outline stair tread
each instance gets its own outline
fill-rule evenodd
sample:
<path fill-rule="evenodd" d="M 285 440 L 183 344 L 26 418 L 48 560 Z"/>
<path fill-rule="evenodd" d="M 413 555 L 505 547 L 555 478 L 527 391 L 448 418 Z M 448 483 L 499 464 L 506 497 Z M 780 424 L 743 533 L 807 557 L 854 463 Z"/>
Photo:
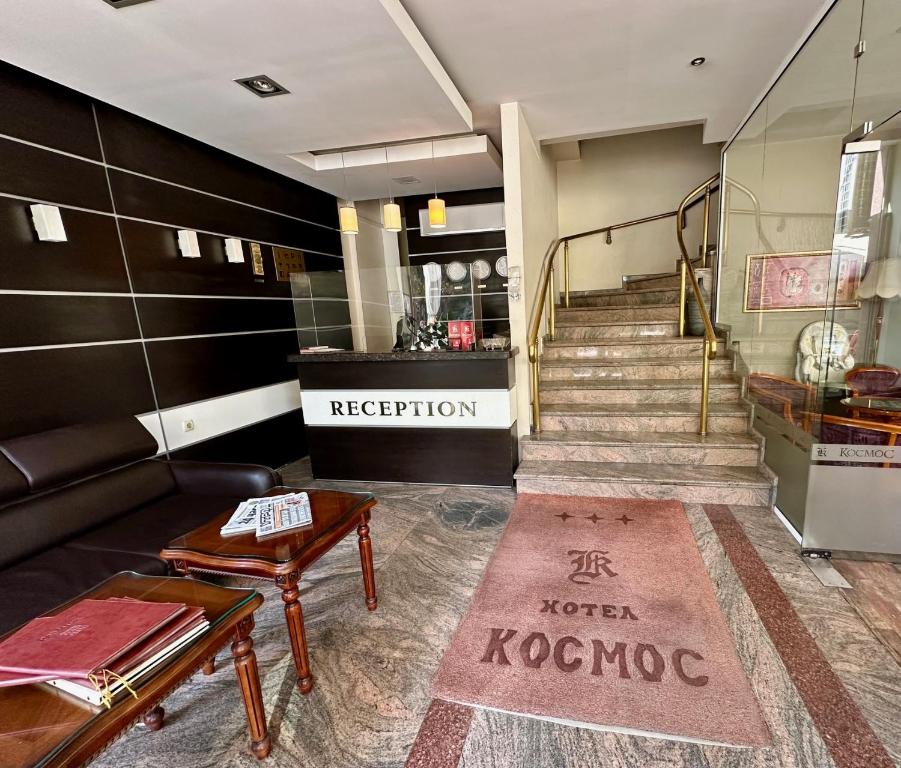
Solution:
<path fill-rule="evenodd" d="M 641 293 L 647 293 L 665 291 L 678 290 L 678 288 L 658 287 L 645 288 L 629 290 L 623 288 L 605 289 L 601 289 L 586 291 L 570 291 L 570 298 L 577 298 L 599 296 L 624 295 L 629 295 Z"/>
<path fill-rule="evenodd" d="M 729 466 L 649 464 L 530 460 L 520 462 L 516 475 L 516 479 L 527 478 L 566 479 L 660 484 L 675 483 L 681 485 L 721 485 L 770 488 L 773 482 L 759 467 Z"/>
<path fill-rule="evenodd" d="M 573 380 L 549 380 L 542 382 L 540 386 L 540 390 L 580 390 L 591 389 L 595 390 L 608 389 L 614 390 L 625 389 L 680 389 L 693 390 L 699 388 L 699 382 L 695 380 L 675 379 L 586 379 Z M 740 383 L 737 379 L 722 377 L 711 377 L 709 381 L 711 387 L 722 388 L 740 388 Z M 620 358 L 621 361 L 630 361 L 630 358 Z"/>
<path fill-rule="evenodd" d="M 554 444 L 622 446 L 642 445 L 655 446 L 662 445 L 672 447 L 684 446 L 695 447 L 758 447 L 760 443 L 752 434 L 710 432 L 705 437 L 693 432 L 640 432 L 618 431 L 589 431 L 563 430 L 561 431 L 546 431 L 521 437 L 519 442 Z"/>
<path fill-rule="evenodd" d="M 584 339 L 558 339 L 552 340 L 544 339 L 544 345 L 551 348 L 570 347 L 610 346 L 640 344 L 657 344 L 662 343 L 695 345 L 701 346 L 704 341 L 703 337 L 687 336 L 683 337 L 677 336 L 645 336 L 632 338 L 626 337 L 608 337 Z M 718 341 L 723 342 L 723 339 L 718 338 Z"/>
<path fill-rule="evenodd" d="M 542 413 L 547 415 L 610 416 L 667 416 L 698 415 L 698 403 L 613 403 L 549 403 L 541 407 Z M 743 415 L 749 413 L 749 407 L 742 403 L 714 403 L 709 403 L 709 415 Z"/>
<path fill-rule="evenodd" d="M 587 311 L 594 312 L 617 311 L 639 309 L 651 309 L 672 308 L 678 305 L 678 303 L 668 302 L 670 303 L 644 304 L 624 306 L 608 306 L 566 307 L 559 307 L 558 313 L 584 312 Z"/>
<path fill-rule="evenodd" d="M 611 358 L 547 359 L 542 358 L 541 366 L 559 367 L 617 366 L 625 364 L 630 365 L 645 365 L 652 366 L 671 365 L 683 363 L 701 363 L 701 358 L 685 360 L 662 356 L 664 357 Z M 714 365 L 717 361 L 731 361 L 731 353 L 724 352 L 719 354 L 711 361 Z"/>

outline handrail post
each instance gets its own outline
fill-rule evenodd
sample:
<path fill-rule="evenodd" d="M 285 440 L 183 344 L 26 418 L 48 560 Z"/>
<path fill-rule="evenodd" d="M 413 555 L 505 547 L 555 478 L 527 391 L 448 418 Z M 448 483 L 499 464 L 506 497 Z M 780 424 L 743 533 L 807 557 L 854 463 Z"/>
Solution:
<path fill-rule="evenodd" d="M 555 288 L 555 271 L 552 264 L 549 276 L 548 288 L 549 294 L 548 329 L 548 334 L 551 341 L 555 341 L 556 329 L 556 304 L 557 298 Z"/>
<path fill-rule="evenodd" d="M 564 242 L 564 259 L 563 263 L 564 275 L 564 305 L 566 308 L 570 308 L 570 278 L 569 255 L 569 242 L 568 240 Z"/>
<path fill-rule="evenodd" d="M 709 382 L 711 351 L 711 343 L 710 339 L 705 337 L 703 347 L 702 382 L 701 405 L 700 416 L 699 435 L 706 436 L 708 432 L 709 388 Z"/>
<path fill-rule="evenodd" d="M 539 373 L 538 354 L 536 346 L 530 344 L 529 349 L 531 388 L 531 403 L 533 431 L 540 434 L 541 428 L 541 420 L 539 396 Z"/>
<path fill-rule="evenodd" d="M 680 337 L 684 337 L 685 333 L 686 315 L 686 299 L 687 265 L 684 256 L 680 261 L 680 283 L 679 306 L 679 322 L 678 331 Z"/>
<path fill-rule="evenodd" d="M 709 217 L 709 213 L 711 194 L 710 184 L 708 184 L 705 189 L 703 223 L 702 267 L 707 267 L 707 261 Z"/>

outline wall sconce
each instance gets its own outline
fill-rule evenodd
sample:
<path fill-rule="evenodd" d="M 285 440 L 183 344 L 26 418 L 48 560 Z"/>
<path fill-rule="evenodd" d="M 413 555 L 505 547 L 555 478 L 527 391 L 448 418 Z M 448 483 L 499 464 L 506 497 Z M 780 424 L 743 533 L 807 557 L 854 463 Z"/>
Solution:
<path fill-rule="evenodd" d="M 67 237 L 61 216 L 59 208 L 55 206 L 42 204 L 34 204 L 30 206 L 33 223 L 40 241 L 55 242 L 67 242 Z"/>
<path fill-rule="evenodd" d="M 228 263 L 244 263 L 244 255 L 241 240 L 236 238 L 226 238 L 224 242 L 227 259 Z"/>
<path fill-rule="evenodd" d="M 189 230 L 178 230 L 178 244 L 182 257 L 187 258 L 200 258 L 201 256 L 197 234 L 196 232 Z"/>

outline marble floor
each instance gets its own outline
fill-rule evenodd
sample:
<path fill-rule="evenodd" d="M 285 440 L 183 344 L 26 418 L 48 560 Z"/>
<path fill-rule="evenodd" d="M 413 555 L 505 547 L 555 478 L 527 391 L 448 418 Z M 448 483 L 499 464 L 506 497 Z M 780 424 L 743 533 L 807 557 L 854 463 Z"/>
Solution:
<path fill-rule="evenodd" d="M 265 596 L 254 635 L 274 750 L 264 764 L 272 767 L 343 768 L 362 766 L 397 768 L 404 766 L 430 705 L 429 682 L 477 584 L 516 498 L 511 490 L 386 484 L 313 483 L 305 460 L 283 468 L 286 484 L 373 491 L 379 500 L 371 524 L 380 605 L 374 614 L 365 609 L 355 536 L 345 541 L 305 572 L 300 589 L 316 686 L 308 697 L 298 693 L 277 589 L 255 581 Z M 605 733 L 476 709 L 451 753 L 410 762 L 432 768 L 682 768 L 858 768 L 837 761 L 814 721 L 706 513 L 699 503 L 685 506 L 740 657 L 772 733 L 774 746 L 762 750 L 740 750 Z M 796 553 L 794 542 L 774 517 L 758 507 L 728 507 L 802 623 L 884 749 L 882 764 L 901 766 L 901 667 L 838 589 L 824 587 Z M 172 768 L 245 767 L 258 764 L 249 752 L 243 712 L 230 663 L 224 655 L 213 677 L 198 675 L 166 700 L 166 726 L 158 733 L 135 727 L 94 763 L 103 767 L 168 765 Z"/>

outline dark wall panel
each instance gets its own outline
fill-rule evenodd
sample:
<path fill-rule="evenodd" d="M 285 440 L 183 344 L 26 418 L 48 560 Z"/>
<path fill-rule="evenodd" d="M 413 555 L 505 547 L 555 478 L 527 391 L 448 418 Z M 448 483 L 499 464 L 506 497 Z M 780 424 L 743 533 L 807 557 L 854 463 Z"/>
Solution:
<path fill-rule="evenodd" d="M 411 230 L 407 233 L 408 247 L 410 255 L 425 253 L 441 253 L 451 251 L 472 251 L 481 249 L 502 248 L 506 247 L 505 231 L 421 237 L 418 231 Z M 472 258 L 467 257 L 468 262 L 480 255 L 472 253 Z"/>
<path fill-rule="evenodd" d="M 68 240 L 62 243 L 39 242 L 34 231 L 28 201 L 0 197 L 0 288 L 10 290 L 52 290 L 106 292 L 128 292 L 129 288 L 124 261 L 119 244 L 114 217 L 68 209 L 60 209 Z"/>
<path fill-rule="evenodd" d="M 129 297 L 36 295 L 32 294 L 9 294 L 0 297 L 0 347 L 19 347 L 118 340 L 137 339 L 140 335 L 134 311 L 133 300 Z"/>
<path fill-rule="evenodd" d="M 265 273 L 262 277 L 253 275 L 249 249 L 245 243 L 245 263 L 227 263 L 222 238 L 205 235 L 198 236 L 202 257 L 197 259 L 181 258 L 177 243 L 177 229 L 143 222 L 119 220 L 135 293 L 255 296 L 277 296 L 291 298 L 290 282 L 277 282 L 271 247 L 261 246 Z"/>
<path fill-rule="evenodd" d="M 111 200 L 103 166 L 6 139 L 0 139 L 0 192 L 62 205 L 69 205 L 106 212 L 111 211 Z"/>
<path fill-rule="evenodd" d="M 110 106 L 99 104 L 98 116 L 107 162 L 112 165 L 247 203 L 337 228 L 338 224 L 336 202 L 333 196 L 261 168 L 247 161 L 225 153 L 166 128 Z"/>
<path fill-rule="evenodd" d="M 337 231 L 225 200 L 120 171 L 110 170 L 110 176 L 118 214 L 164 223 L 180 228 L 188 228 L 302 249 L 308 249 L 338 255 L 342 254 L 340 236 Z"/>
<path fill-rule="evenodd" d="M 271 467 L 278 467 L 306 456 L 308 452 L 302 411 L 299 409 L 250 426 L 172 452 L 172 458 L 200 461 L 217 461 L 260 464 Z"/>
<path fill-rule="evenodd" d="M 286 355 L 297 352 L 297 334 L 293 332 L 268 333 L 153 342 L 148 342 L 147 349 L 160 407 L 165 408 L 290 380 L 294 377 L 294 366 L 286 362 Z"/>
<path fill-rule="evenodd" d="M 154 403 L 141 344 L 131 343 L 22 352 L 0 353 L 0 402 L 3 406 L 0 421 L 0 437 L 8 437 L 51 429 L 67 425 L 153 411 Z"/>
<path fill-rule="evenodd" d="M 101 160 L 97 131 L 90 99 L 84 95 L 0 61 L 0 133 L 96 160 Z"/>
<path fill-rule="evenodd" d="M 158 298 L 138 297 L 137 302 L 144 336 L 148 338 L 197 334 L 210 334 L 260 330 L 294 328 L 295 322 L 292 301 L 277 299 L 224 299 Z"/>

